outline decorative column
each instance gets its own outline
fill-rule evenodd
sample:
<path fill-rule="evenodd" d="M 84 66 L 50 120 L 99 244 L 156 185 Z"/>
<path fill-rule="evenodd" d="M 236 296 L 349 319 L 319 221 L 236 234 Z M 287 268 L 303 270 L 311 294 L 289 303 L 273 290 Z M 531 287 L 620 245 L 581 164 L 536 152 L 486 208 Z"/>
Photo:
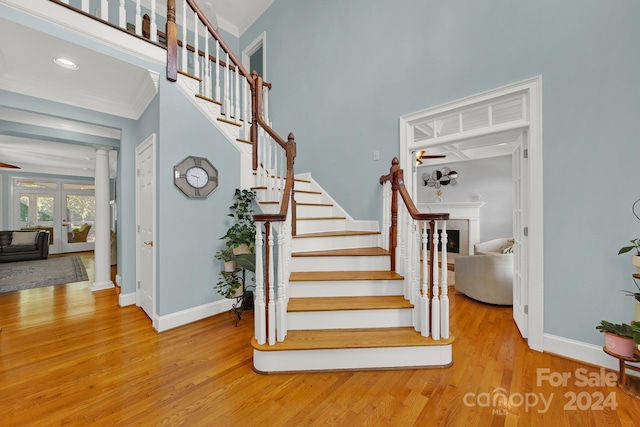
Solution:
<path fill-rule="evenodd" d="M 115 287 L 110 278 L 110 232 L 109 175 L 109 147 L 96 147 L 95 182 L 95 237 L 94 260 L 94 282 L 91 286 L 92 291 L 102 290 Z"/>

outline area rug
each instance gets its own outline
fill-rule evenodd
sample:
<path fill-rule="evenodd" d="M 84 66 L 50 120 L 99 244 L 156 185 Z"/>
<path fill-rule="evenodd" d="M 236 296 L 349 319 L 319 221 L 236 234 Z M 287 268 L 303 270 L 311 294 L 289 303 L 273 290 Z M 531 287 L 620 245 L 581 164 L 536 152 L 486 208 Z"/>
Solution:
<path fill-rule="evenodd" d="M 80 258 L 76 256 L 69 257 L 59 257 L 42 260 L 10 262 L 6 263 L 0 263 L 0 293 L 76 282 L 88 280 L 88 276 L 85 268 Z"/>

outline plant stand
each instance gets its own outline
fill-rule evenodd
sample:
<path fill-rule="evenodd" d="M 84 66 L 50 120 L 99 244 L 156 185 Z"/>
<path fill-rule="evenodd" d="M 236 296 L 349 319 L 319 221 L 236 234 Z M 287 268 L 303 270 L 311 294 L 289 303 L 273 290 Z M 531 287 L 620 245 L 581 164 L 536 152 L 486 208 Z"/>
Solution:
<path fill-rule="evenodd" d="M 234 298 L 237 300 L 232 304 L 232 307 L 229 312 L 230 317 L 233 313 L 236 318 L 235 323 L 237 328 L 238 323 L 241 319 L 246 306 L 246 302 L 245 299 L 248 294 L 246 287 L 245 289 L 246 271 L 243 267 L 237 271 L 242 271 L 241 279 L 242 287 L 242 294 Z M 247 310 L 251 310 L 250 306 Z M 251 292 L 251 298 L 253 295 Z"/>
<path fill-rule="evenodd" d="M 640 357 L 636 356 L 631 357 L 627 357 L 616 354 L 609 351 L 603 346 L 603 351 L 613 357 L 617 358 L 619 361 L 619 368 L 618 387 L 626 394 L 636 399 L 640 400 L 640 378 L 633 376 L 628 376 L 625 369 L 629 369 L 640 373 L 640 367 L 628 364 L 629 362 L 634 363 L 640 362 Z"/>

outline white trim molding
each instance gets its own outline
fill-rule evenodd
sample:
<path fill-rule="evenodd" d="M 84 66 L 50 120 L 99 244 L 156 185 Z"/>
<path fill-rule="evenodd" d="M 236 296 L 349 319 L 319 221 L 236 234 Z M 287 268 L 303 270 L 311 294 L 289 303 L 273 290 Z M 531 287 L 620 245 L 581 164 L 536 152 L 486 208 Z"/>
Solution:
<path fill-rule="evenodd" d="M 162 316 L 158 316 L 154 321 L 154 328 L 159 332 L 161 332 L 190 323 L 231 310 L 235 299 L 224 299 Z"/>

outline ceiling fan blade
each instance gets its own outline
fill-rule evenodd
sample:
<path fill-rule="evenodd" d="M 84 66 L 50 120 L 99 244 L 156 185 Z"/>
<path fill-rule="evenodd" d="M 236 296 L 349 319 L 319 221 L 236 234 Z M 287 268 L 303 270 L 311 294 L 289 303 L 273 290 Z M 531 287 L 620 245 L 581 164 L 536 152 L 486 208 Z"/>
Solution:
<path fill-rule="evenodd" d="M 5 168 L 18 169 L 22 169 L 19 167 L 14 165 L 1 162 L 0 163 L 0 168 Z"/>

